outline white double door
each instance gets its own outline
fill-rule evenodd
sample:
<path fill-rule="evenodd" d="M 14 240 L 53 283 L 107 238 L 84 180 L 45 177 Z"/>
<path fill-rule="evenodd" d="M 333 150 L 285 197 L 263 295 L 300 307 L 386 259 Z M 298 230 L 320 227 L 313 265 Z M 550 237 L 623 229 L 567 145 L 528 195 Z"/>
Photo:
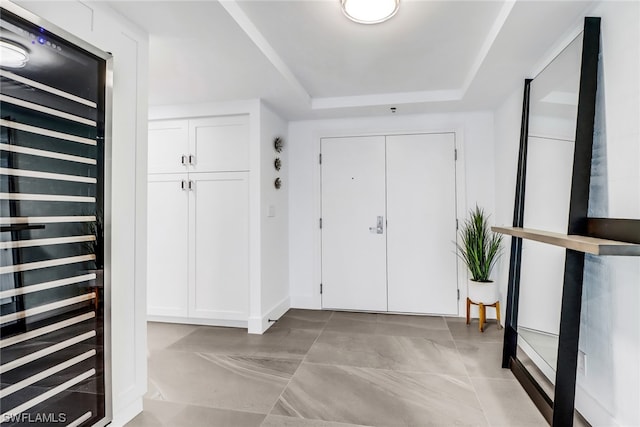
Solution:
<path fill-rule="evenodd" d="M 454 133 L 434 134 L 325 138 L 321 139 L 322 169 L 322 304 L 324 308 L 353 310 L 440 314 L 458 314 L 457 276 L 455 246 L 456 232 L 455 139 Z"/>

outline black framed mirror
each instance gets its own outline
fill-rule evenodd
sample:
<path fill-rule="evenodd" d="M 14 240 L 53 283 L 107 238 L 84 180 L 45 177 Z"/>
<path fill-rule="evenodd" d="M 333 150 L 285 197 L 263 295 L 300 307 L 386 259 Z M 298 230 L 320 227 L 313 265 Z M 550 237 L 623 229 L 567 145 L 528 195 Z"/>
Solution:
<path fill-rule="evenodd" d="M 513 227 L 540 230 L 565 234 L 585 234 L 588 209 L 600 40 L 600 18 L 585 18 L 584 30 L 534 78 L 525 80 L 520 148 Z M 582 286 L 585 254 L 576 251 L 512 237 L 506 323 L 503 354 L 503 367 L 511 369 L 551 425 L 573 426 Z"/>

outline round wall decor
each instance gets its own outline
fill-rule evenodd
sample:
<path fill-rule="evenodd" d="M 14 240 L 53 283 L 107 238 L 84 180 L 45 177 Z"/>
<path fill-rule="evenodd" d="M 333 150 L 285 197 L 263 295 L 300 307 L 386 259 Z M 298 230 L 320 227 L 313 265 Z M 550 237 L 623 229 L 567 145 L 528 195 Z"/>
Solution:
<path fill-rule="evenodd" d="M 281 152 L 284 146 L 284 142 L 281 138 L 277 137 L 274 140 L 274 148 L 277 153 Z"/>

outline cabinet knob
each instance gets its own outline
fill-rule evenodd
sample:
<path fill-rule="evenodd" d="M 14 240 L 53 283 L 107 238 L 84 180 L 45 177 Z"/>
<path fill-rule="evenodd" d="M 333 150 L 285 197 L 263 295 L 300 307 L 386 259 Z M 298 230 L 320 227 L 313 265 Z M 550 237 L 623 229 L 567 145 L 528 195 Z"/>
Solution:
<path fill-rule="evenodd" d="M 182 165 L 186 165 L 187 156 L 183 154 L 181 157 L 181 161 Z"/>

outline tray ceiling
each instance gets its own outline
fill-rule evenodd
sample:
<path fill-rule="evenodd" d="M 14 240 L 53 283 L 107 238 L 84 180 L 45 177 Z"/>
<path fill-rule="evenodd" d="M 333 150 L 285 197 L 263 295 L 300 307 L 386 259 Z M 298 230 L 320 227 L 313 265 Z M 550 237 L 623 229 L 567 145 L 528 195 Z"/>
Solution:
<path fill-rule="evenodd" d="M 501 100 L 535 71 L 541 59 L 549 55 L 575 33 L 593 2 L 577 1 L 461 1 L 403 0 L 397 15 L 385 24 L 361 25 L 349 20 L 342 14 L 338 0 L 256 1 L 236 0 L 232 1 L 111 1 L 110 6 L 150 34 L 150 105 L 164 105 L 262 98 L 288 119 L 353 116 L 388 113 L 391 106 L 397 107 L 399 113 L 439 112 L 494 108 Z"/>

